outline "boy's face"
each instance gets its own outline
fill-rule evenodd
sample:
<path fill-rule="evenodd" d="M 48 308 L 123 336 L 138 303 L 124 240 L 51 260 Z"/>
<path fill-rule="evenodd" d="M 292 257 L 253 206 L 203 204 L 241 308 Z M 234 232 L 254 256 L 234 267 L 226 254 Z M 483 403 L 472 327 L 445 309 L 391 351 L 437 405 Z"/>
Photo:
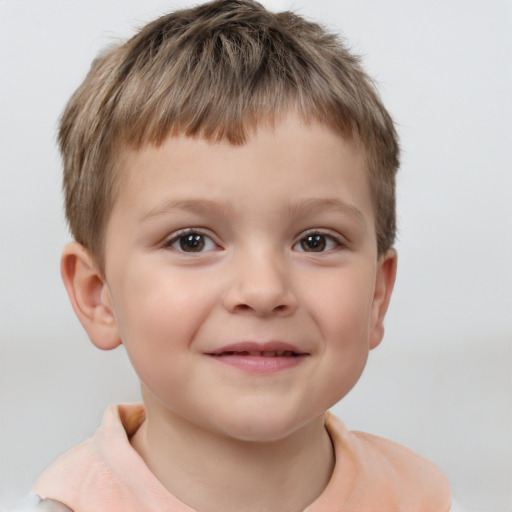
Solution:
<path fill-rule="evenodd" d="M 242 147 L 187 138 L 168 138 L 159 148 L 148 146 L 139 151 L 126 151 L 121 158 L 122 177 L 120 191 L 107 227 L 105 251 L 105 278 L 101 299 L 113 315 L 113 320 L 142 384 L 145 398 L 165 411 L 166 417 L 183 419 L 205 429 L 239 439 L 271 441 L 281 438 L 318 417 L 347 393 L 361 376 L 370 348 L 378 344 L 382 335 L 382 322 L 394 277 L 394 253 L 377 258 L 374 217 L 362 150 L 322 125 L 307 125 L 291 115 L 273 129 L 265 124 Z"/>

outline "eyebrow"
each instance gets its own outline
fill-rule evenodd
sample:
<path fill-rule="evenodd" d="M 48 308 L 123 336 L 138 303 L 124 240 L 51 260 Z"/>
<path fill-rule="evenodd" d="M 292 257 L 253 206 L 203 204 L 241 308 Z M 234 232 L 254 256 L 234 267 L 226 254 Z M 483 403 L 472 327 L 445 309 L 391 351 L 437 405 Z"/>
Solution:
<path fill-rule="evenodd" d="M 179 210 L 199 214 L 206 214 L 217 213 L 221 215 L 235 215 L 234 207 L 229 203 L 219 202 L 207 199 L 178 199 L 165 201 L 154 208 L 145 214 L 140 219 L 141 223 L 149 221 L 153 219 L 173 212 Z M 307 215 L 322 211 L 337 211 L 354 219 L 364 230 L 368 227 L 364 216 L 361 211 L 355 206 L 337 198 L 311 198 L 288 203 L 288 216 Z"/>
<path fill-rule="evenodd" d="M 353 205 L 337 198 L 313 198 L 295 202 L 291 202 L 289 206 L 289 213 L 291 216 L 296 215 L 304 215 L 318 212 L 319 211 L 337 211 L 352 218 L 365 229 L 367 228 L 367 223 L 365 218 L 360 209 Z"/>
<path fill-rule="evenodd" d="M 228 215 L 234 213 L 232 206 L 230 204 L 220 203 L 219 202 L 206 199 L 178 199 L 165 201 L 149 211 L 140 218 L 140 223 L 145 222 L 170 213 L 177 210 L 200 214 L 217 212 L 220 214 L 224 214 Z"/>

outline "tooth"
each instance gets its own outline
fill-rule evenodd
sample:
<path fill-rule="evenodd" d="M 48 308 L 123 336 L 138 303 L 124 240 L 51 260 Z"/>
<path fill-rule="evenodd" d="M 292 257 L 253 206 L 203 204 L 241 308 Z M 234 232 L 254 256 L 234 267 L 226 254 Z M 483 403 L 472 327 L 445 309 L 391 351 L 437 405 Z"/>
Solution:
<path fill-rule="evenodd" d="M 263 357 L 274 357 L 275 355 L 275 351 L 263 351 L 262 354 Z"/>

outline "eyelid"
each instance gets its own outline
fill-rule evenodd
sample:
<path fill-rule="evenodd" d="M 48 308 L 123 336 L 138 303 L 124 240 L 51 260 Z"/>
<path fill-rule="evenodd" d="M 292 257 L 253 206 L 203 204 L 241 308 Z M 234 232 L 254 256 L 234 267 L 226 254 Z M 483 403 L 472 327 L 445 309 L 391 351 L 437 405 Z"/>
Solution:
<path fill-rule="evenodd" d="M 319 235 L 324 236 L 332 240 L 337 244 L 337 248 L 341 248 L 348 247 L 349 243 L 347 239 L 342 235 L 338 232 L 327 228 L 312 228 L 305 231 L 301 232 L 299 236 L 294 240 L 293 247 L 300 243 L 300 241 L 309 236 L 314 235 Z M 335 249 L 331 249 L 323 252 L 329 252 Z M 304 250 L 299 252 L 305 252 Z"/>
<path fill-rule="evenodd" d="M 162 248 L 168 248 L 176 250 L 178 252 L 185 252 L 179 250 L 172 247 L 180 238 L 190 234 L 198 234 L 210 239 L 217 248 L 221 248 L 220 243 L 216 239 L 216 238 L 210 231 L 203 228 L 193 227 L 186 228 L 180 229 L 171 233 L 170 235 L 166 237 L 162 243 Z M 190 254 L 200 254 L 205 252 L 209 252 L 214 249 L 208 249 L 210 250 L 203 251 L 196 253 L 191 252 Z"/>

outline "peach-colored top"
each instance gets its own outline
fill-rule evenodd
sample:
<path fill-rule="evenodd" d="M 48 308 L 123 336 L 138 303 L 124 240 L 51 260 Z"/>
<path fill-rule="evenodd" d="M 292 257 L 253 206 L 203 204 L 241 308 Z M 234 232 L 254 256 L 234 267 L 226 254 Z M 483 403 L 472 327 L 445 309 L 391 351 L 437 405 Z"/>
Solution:
<path fill-rule="evenodd" d="M 59 457 L 37 480 L 32 491 L 43 498 L 52 498 L 63 502 L 77 512 L 195 512 L 191 508 L 172 495 L 156 478 L 130 444 L 129 439 L 138 429 L 145 417 L 145 410 L 142 404 L 110 406 L 105 413 L 103 422 L 92 437 Z M 336 465 L 329 483 L 324 492 L 303 512 L 448 512 L 451 504 L 451 493 L 447 479 L 439 468 L 406 448 L 395 443 L 369 434 L 348 431 L 338 419 L 327 412 L 326 425 L 335 449 Z"/>

